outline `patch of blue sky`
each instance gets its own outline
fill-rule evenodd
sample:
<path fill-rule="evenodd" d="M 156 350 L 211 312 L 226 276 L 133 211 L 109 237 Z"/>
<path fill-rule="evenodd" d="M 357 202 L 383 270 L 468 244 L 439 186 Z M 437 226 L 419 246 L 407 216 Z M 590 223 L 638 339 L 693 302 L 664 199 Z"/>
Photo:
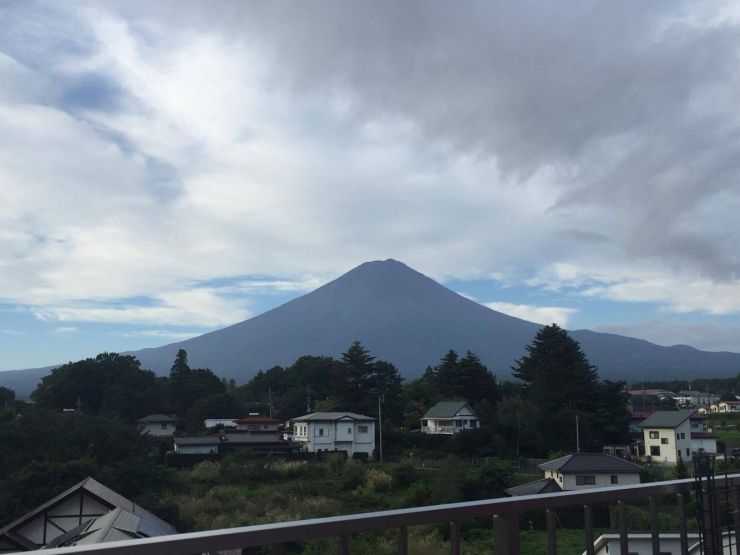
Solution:
<path fill-rule="evenodd" d="M 63 88 L 59 101 L 62 108 L 69 111 L 88 110 L 107 112 L 120 110 L 123 92 L 115 82 L 103 75 L 94 73 L 85 73 L 85 74 L 62 77 L 61 87 Z"/>

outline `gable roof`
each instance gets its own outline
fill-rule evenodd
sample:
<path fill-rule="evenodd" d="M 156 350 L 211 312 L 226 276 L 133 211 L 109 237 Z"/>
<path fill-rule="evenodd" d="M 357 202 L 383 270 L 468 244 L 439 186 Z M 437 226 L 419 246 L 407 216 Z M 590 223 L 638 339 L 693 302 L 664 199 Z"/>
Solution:
<path fill-rule="evenodd" d="M 472 414 L 477 416 L 475 413 L 466 401 L 456 400 L 447 400 L 439 402 L 427 411 L 422 418 L 426 419 L 429 418 L 453 418 L 461 410 L 466 407 L 470 410 Z"/>
<path fill-rule="evenodd" d="M 514 496 L 531 495 L 536 494 L 560 492 L 562 490 L 555 480 L 550 478 L 546 478 L 508 488 L 503 491 L 509 495 Z"/>
<path fill-rule="evenodd" d="M 280 424 L 280 420 L 273 419 L 266 416 L 258 415 L 251 415 L 234 420 L 237 423 L 247 424 L 252 423 L 265 423 Z"/>
<path fill-rule="evenodd" d="M 333 421 L 345 419 L 349 419 L 361 421 L 373 421 L 376 419 L 371 417 L 351 412 L 315 412 L 310 414 L 292 419 L 292 421 Z"/>
<path fill-rule="evenodd" d="M 550 461 L 540 464 L 539 468 L 543 470 L 553 470 L 563 474 L 584 473 L 582 472 L 597 473 L 638 473 L 642 471 L 644 467 L 612 455 L 601 453 L 575 453 Z"/>
<path fill-rule="evenodd" d="M 16 543 L 20 543 L 25 538 L 15 532 L 27 523 L 64 500 L 82 491 L 108 505 L 111 509 L 120 508 L 136 516 L 149 522 L 158 529 L 164 530 L 171 534 L 177 532 L 173 526 L 92 478 L 88 477 L 15 520 L 0 529 L 0 539 L 5 537 Z M 33 549 L 38 548 L 34 545 Z"/>
<path fill-rule="evenodd" d="M 136 423 L 176 423 L 180 420 L 176 417 L 171 415 L 159 414 L 151 414 L 137 420 Z"/>
<path fill-rule="evenodd" d="M 681 410 L 677 411 L 656 411 L 639 425 L 644 428 L 675 428 L 681 425 L 686 420 L 690 418 L 694 412 L 690 410 Z"/>

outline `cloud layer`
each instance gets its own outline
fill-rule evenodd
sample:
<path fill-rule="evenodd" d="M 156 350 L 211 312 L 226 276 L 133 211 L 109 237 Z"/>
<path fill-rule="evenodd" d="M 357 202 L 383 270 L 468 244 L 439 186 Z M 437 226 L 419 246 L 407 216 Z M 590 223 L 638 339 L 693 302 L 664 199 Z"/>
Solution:
<path fill-rule="evenodd" d="M 238 321 L 253 312 L 240 291 L 305 290 L 367 259 L 394 257 L 440 279 L 496 279 L 602 299 L 657 304 L 672 312 L 740 313 L 738 234 L 740 139 L 737 17 L 725 6 L 682 2 L 467 3 L 465 10 L 445 2 L 335 2 L 314 4 L 225 2 L 218 5 L 193 2 L 70 4 L 9 3 L 0 9 L 9 32 L 0 37 L 0 302 L 30 307 L 40 318 L 60 322 L 108 322 L 215 327 Z M 504 311 L 536 320 L 568 321 L 568 310 L 509 303 Z"/>

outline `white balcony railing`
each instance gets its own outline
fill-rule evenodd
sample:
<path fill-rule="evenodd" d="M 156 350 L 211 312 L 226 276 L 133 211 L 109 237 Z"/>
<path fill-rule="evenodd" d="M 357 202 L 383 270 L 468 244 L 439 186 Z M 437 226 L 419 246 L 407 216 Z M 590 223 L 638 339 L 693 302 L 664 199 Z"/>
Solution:
<path fill-rule="evenodd" d="M 679 480 L 546 494 L 503 498 L 357 514 L 173 535 L 92 545 L 44 550 L 44 555 L 63 555 L 81 553 L 108 555 L 148 555 L 161 554 L 174 555 L 213 552 L 257 546 L 270 546 L 270 553 L 281 553 L 283 543 L 337 537 L 337 552 L 341 555 L 349 554 L 349 536 L 372 531 L 397 530 L 398 554 L 405 555 L 408 550 L 408 526 L 446 523 L 450 524 L 450 554 L 459 555 L 461 544 L 461 521 L 474 518 L 493 518 L 493 540 L 496 555 L 518 555 L 520 551 L 519 534 L 519 516 L 525 512 L 540 510 L 546 511 L 548 554 L 555 555 L 557 548 L 557 534 L 554 509 L 579 505 L 584 510 L 584 548 L 587 554 L 594 553 L 593 505 L 617 505 L 620 554 L 628 554 L 628 533 L 625 516 L 625 502 L 644 499 L 649 500 L 651 525 L 652 553 L 661 553 L 657 511 L 658 499 L 676 495 L 681 553 L 688 554 L 687 517 L 684 495 L 696 490 L 696 481 L 692 479 Z M 716 477 L 715 486 L 737 494 L 740 489 L 740 473 L 726 477 Z M 740 507 L 734 513 L 734 531 L 740 529 Z M 709 551 L 705 545 L 703 553 L 719 553 L 723 551 Z"/>

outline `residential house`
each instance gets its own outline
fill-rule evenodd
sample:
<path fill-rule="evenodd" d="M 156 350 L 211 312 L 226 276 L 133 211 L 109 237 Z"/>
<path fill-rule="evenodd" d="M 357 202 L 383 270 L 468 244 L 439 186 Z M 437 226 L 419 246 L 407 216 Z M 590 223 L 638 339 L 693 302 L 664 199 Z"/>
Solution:
<path fill-rule="evenodd" d="M 218 428 L 229 429 L 237 429 L 236 419 L 210 418 L 212 419 L 204 419 L 204 426 L 207 430 L 212 429 Z"/>
<path fill-rule="evenodd" d="M 740 401 L 724 401 L 716 404 L 717 410 L 712 412 L 725 413 L 731 413 L 740 412 Z"/>
<path fill-rule="evenodd" d="M 717 442 L 718 436 L 712 433 L 707 431 L 704 423 L 705 417 L 697 412 L 690 417 L 691 437 L 691 448 L 692 456 L 700 453 L 717 454 Z"/>
<path fill-rule="evenodd" d="M 680 391 L 674 398 L 679 407 L 687 407 L 708 406 L 720 402 L 720 396 L 712 393 L 693 390 L 686 390 L 684 391 Z"/>
<path fill-rule="evenodd" d="M 291 420 L 295 441 L 300 443 L 304 451 L 313 452 L 343 451 L 351 458 L 357 454 L 365 454 L 372 459 L 375 448 L 375 419 L 367 416 L 350 412 L 316 412 Z"/>
<path fill-rule="evenodd" d="M 640 484 L 640 475 L 643 469 L 640 465 L 628 461 L 622 458 L 602 453 L 575 453 L 538 465 L 544 473 L 543 479 L 507 489 L 508 495 L 530 495 L 536 493 L 545 493 L 557 491 L 566 491 L 617 485 Z"/>
<path fill-rule="evenodd" d="M 603 533 L 594 541 L 593 555 L 611 555 L 620 553 L 620 535 L 616 533 Z M 650 555 L 654 554 L 652 543 L 652 533 L 628 533 L 629 555 Z M 659 533 L 660 555 L 680 555 L 681 549 L 680 534 L 676 533 Z M 699 555 L 701 551 L 699 543 L 699 533 L 691 532 L 687 534 L 689 546 L 688 553 Z M 583 555 L 588 554 L 584 550 Z"/>
<path fill-rule="evenodd" d="M 657 411 L 643 421 L 641 425 L 645 444 L 645 455 L 652 461 L 670 464 L 677 464 L 679 458 L 688 463 L 691 458 L 691 427 L 690 418 L 694 412 L 690 410 L 680 410 L 676 411 Z"/>
<path fill-rule="evenodd" d="M 245 417 L 236 420 L 236 429 L 239 431 L 243 431 L 251 433 L 260 433 L 277 434 L 280 421 L 264 416 L 257 414 L 251 414 Z"/>
<path fill-rule="evenodd" d="M 176 437 L 173 441 L 173 449 L 175 453 L 186 455 L 221 455 L 230 453 L 240 450 L 248 450 L 256 454 L 288 454 L 296 451 L 301 447 L 294 442 L 284 441 L 275 434 L 228 433 L 224 432 L 216 435 L 197 437 Z"/>
<path fill-rule="evenodd" d="M 479 428 L 480 424 L 479 417 L 466 401 L 458 401 L 448 400 L 439 402 L 428 410 L 421 419 L 421 429 L 422 433 L 433 434 L 454 434 L 466 430 Z"/>
<path fill-rule="evenodd" d="M 137 420 L 137 427 L 140 433 L 156 437 L 170 437 L 174 435 L 178 424 L 178 418 L 172 415 L 160 414 L 152 414 Z"/>
<path fill-rule="evenodd" d="M 36 550 L 45 547 L 76 545 L 84 543 L 99 543 L 118 540 L 175 534 L 175 528 L 163 520 L 92 478 L 87 478 L 0 529 L 0 553 L 5 553 Z"/>

